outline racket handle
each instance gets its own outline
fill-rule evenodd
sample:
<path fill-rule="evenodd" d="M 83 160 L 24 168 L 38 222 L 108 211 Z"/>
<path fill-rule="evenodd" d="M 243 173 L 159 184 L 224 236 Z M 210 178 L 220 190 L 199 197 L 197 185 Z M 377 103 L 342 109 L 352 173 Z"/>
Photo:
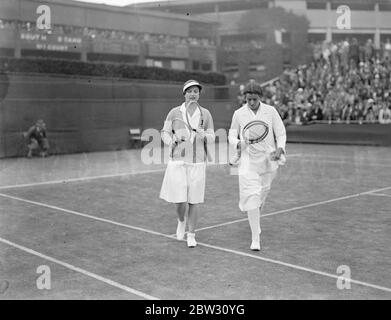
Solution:
<path fill-rule="evenodd" d="M 170 158 L 172 159 L 173 158 L 174 150 L 176 143 L 173 143 L 170 147 Z"/>
<path fill-rule="evenodd" d="M 229 164 L 231 166 L 236 166 L 238 163 L 240 159 L 241 155 L 241 154 L 240 150 L 237 150 L 233 157 L 230 159 Z"/>

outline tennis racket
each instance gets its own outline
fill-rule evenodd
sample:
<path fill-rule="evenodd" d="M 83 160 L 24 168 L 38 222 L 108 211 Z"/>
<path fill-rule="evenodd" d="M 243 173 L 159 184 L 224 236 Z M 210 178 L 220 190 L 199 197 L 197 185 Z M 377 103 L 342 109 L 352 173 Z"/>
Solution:
<path fill-rule="evenodd" d="M 197 101 L 195 103 L 200 113 L 200 118 L 198 126 L 198 128 L 193 128 L 190 123 L 187 111 L 186 113 L 186 117 L 187 123 L 191 129 L 195 132 L 196 132 L 199 130 L 204 130 L 204 119 L 202 111 L 200 106 Z M 204 141 L 204 148 L 206 156 L 208 161 L 212 161 L 211 155 L 209 153 L 207 147 L 207 143 L 205 139 Z"/>
<path fill-rule="evenodd" d="M 176 118 L 172 120 L 172 127 L 173 143 L 171 147 L 170 154 L 172 159 L 175 148 L 182 142 L 188 141 L 191 139 L 192 135 L 196 130 L 191 128 L 184 120 L 179 118 Z"/>
<path fill-rule="evenodd" d="M 249 152 L 257 153 L 261 152 L 266 153 L 271 153 L 270 147 L 262 142 L 267 136 L 269 132 L 269 128 L 268 124 L 260 120 L 255 120 L 246 124 L 242 131 L 242 135 L 244 140 L 250 147 Z M 232 166 L 237 165 L 240 159 L 242 150 L 237 148 L 237 151 L 232 158 L 229 163 Z M 278 163 L 282 165 L 283 159 Z"/>

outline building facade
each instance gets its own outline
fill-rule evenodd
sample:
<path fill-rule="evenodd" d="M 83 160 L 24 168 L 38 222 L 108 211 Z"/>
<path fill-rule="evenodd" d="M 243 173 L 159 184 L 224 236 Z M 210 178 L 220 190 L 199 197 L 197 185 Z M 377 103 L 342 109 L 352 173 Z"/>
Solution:
<path fill-rule="evenodd" d="M 74 1 L 52 0 L 43 1 L 29 0 L 1 0 L 0 5 L 0 54 L 4 56 L 25 57 L 35 57 L 39 56 L 86 61 L 99 61 L 122 62 L 146 66 L 162 67 L 183 70 L 206 71 L 217 71 L 216 45 L 217 24 L 202 18 L 189 17 L 170 13 L 148 11 L 136 9 L 83 3 Z M 50 29 L 40 29 L 36 22 L 40 15 L 37 10 L 42 4 L 50 8 Z"/>
<path fill-rule="evenodd" d="M 267 26 L 247 31 L 241 27 L 241 22 L 249 12 L 258 12 L 260 21 L 268 18 L 261 15 L 267 10 L 273 8 L 283 8 L 286 12 L 294 14 L 307 20 L 308 24 L 307 36 L 308 42 L 321 41 L 339 41 L 343 39 L 355 37 L 360 43 L 372 39 L 376 49 L 380 47 L 387 38 L 391 38 L 391 0 L 385 0 L 186 0 L 166 1 L 136 4 L 132 7 L 182 14 L 188 13 L 193 16 L 206 18 L 219 23 L 217 42 L 222 46 L 222 52 L 219 56 L 218 66 L 233 80 L 237 79 L 241 80 L 247 77 L 261 78 L 273 76 L 273 72 L 267 72 L 270 67 L 270 63 L 276 64 L 277 60 L 266 62 L 265 53 L 262 49 L 270 36 L 270 31 Z M 275 32 L 275 42 L 281 44 L 282 48 L 275 51 L 276 58 L 281 64 L 294 65 L 300 62 L 293 59 L 292 50 L 296 44 L 292 38 L 292 28 L 276 27 Z M 243 68 L 243 54 L 249 61 L 248 65 Z M 249 43 L 254 45 L 252 51 L 245 48 Z"/>

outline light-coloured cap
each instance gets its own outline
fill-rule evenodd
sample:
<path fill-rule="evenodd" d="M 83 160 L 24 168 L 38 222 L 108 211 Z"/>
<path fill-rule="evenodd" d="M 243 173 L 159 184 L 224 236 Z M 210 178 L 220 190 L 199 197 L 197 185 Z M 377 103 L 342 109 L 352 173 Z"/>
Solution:
<path fill-rule="evenodd" d="M 201 92 L 202 88 L 202 87 L 198 81 L 194 80 L 189 80 L 185 82 L 183 88 L 183 93 L 185 93 L 186 89 L 187 89 L 192 86 L 197 86 L 200 90 Z"/>

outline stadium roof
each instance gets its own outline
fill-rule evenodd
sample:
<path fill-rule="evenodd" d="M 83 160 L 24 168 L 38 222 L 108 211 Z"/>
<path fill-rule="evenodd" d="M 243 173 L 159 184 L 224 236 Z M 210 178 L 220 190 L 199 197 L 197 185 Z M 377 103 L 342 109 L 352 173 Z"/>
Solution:
<path fill-rule="evenodd" d="M 262 2 L 265 3 L 271 2 L 272 3 L 276 0 L 163 0 L 159 1 L 149 1 L 138 3 L 131 4 L 126 7 L 140 7 L 144 8 L 153 7 L 153 8 L 160 7 L 171 7 L 189 5 L 215 4 L 224 3 L 247 3 L 251 2 L 258 3 Z M 342 4 L 341 3 L 347 4 L 351 3 L 366 4 L 374 3 L 385 4 L 383 3 L 391 4 L 391 0 L 301 0 L 303 1 L 321 3 L 325 3 L 329 2 Z M 296 0 L 281 0 L 284 1 L 298 1 Z M 276 1 L 282 1 L 278 0 Z"/>
<path fill-rule="evenodd" d="M 179 6 L 188 5 L 209 4 L 227 3 L 242 2 L 254 2 L 252 1 L 260 2 L 264 2 L 266 3 L 270 0 L 163 0 L 159 1 L 154 1 L 130 4 L 128 7 L 160 7 Z"/>
<path fill-rule="evenodd" d="M 86 8 L 96 9 L 106 11 L 125 13 L 127 12 L 131 14 L 139 13 L 145 15 L 183 20 L 199 22 L 210 23 L 217 24 L 217 22 L 206 18 L 190 16 L 184 16 L 183 14 L 171 13 L 164 11 L 149 10 L 143 8 L 128 6 L 123 7 L 115 6 L 104 4 L 100 4 L 84 2 L 72 0 L 24 0 L 27 1 L 35 2 L 38 4 L 57 4 L 67 6 Z"/>

